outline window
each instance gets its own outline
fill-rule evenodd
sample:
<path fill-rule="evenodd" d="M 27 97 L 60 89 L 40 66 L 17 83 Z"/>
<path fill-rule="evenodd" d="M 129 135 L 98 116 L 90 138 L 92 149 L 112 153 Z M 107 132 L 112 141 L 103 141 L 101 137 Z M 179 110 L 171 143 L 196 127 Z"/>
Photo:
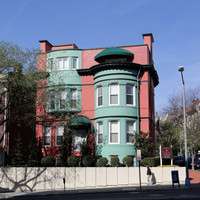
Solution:
<path fill-rule="evenodd" d="M 64 131 L 64 125 L 57 125 L 56 128 L 56 145 L 61 145 L 62 144 L 62 140 Z"/>
<path fill-rule="evenodd" d="M 72 57 L 72 70 L 78 69 L 78 58 L 76 57 Z"/>
<path fill-rule="evenodd" d="M 129 143 L 133 143 L 133 138 L 135 131 L 135 122 L 133 121 L 127 121 L 126 124 L 126 142 Z"/>
<path fill-rule="evenodd" d="M 44 126 L 43 129 L 43 145 L 46 146 L 50 146 L 51 144 L 51 127 L 49 126 Z"/>
<path fill-rule="evenodd" d="M 53 71 L 54 69 L 54 65 L 53 67 L 54 62 L 53 64 L 53 59 L 50 59 L 49 62 L 49 72 Z"/>
<path fill-rule="evenodd" d="M 76 109 L 77 107 L 77 89 L 70 89 L 70 106 L 72 109 Z"/>
<path fill-rule="evenodd" d="M 50 90 L 49 93 L 49 100 L 48 98 L 49 106 L 49 110 L 54 110 L 55 108 L 55 91 L 54 90 Z"/>
<path fill-rule="evenodd" d="M 72 138 L 72 150 L 75 152 L 80 152 L 81 150 L 81 146 L 86 139 L 86 130 L 76 130 L 76 135 L 73 135 Z"/>
<path fill-rule="evenodd" d="M 134 85 L 128 84 L 126 86 L 126 104 L 130 105 L 134 105 L 135 103 L 134 99 L 135 89 Z"/>
<path fill-rule="evenodd" d="M 57 69 L 60 70 L 67 70 L 68 68 L 68 58 L 58 58 L 57 61 Z"/>
<path fill-rule="evenodd" d="M 102 86 L 98 86 L 97 89 L 97 106 L 102 106 L 103 104 L 103 91 Z"/>
<path fill-rule="evenodd" d="M 110 121 L 109 124 L 109 143 L 118 144 L 119 142 L 119 121 Z"/>
<path fill-rule="evenodd" d="M 61 89 L 60 91 L 59 89 L 59 108 L 60 110 L 64 110 L 66 106 L 66 90 L 65 89 Z"/>
<path fill-rule="evenodd" d="M 98 122 L 97 125 L 97 144 L 103 144 L 103 122 Z"/>
<path fill-rule="evenodd" d="M 118 100 L 119 94 L 118 96 L 119 92 L 119 85 L 117 84 L 111 84 L 113 85 L 109 85 L 109 104 L 112 105 L 118 105 L 119 103 L 119 98 Z"/>

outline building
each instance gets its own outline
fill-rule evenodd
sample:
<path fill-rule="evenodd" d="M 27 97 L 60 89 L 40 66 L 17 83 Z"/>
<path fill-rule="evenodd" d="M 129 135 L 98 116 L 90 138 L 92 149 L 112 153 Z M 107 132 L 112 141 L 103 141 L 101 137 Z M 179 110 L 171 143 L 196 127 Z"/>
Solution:
<path fill-rule="evenodd" d="M 154 41 L 152 34 L 143 34 L 144 44 L 106 48 L 80 49 L 74 44 L 64 45 L 53 45 L 46 40 L 40 41 L 41 49 L 41 53 L 38 57 L 38 70 L 44 71 L 48 71 L 50 75 L 48 79 L 43 80 L 46 88 L 42 90 L 45 94 L 46 100 L 37 107 L 37 119 L 39 123 L 36 128 L 37 137 L 43 141 L 43 154 L 59 157 L 59 151 L 60 139 L 63 134 L 64 126 L 66 125 L 74 130 L 75 134 L 72 139 L 72 154 L 76 155 L 80 155 L 80 145 L 89 131 L 95 143 L 95 153 L 96 157 L 105 157 L 118 156 L 121 162 L 125 156 L 130 155 L 135 159 L 136 151 L 132 143 L 133 134 L 140 132 L 138 131 L 148 132 L 155 142 L 155 119 L 154 96 L 154 89 L 159 83 L 157 73 L 153 66 L 152 45 Z M 38 95 L 42 93 L 41 90 Z"/>

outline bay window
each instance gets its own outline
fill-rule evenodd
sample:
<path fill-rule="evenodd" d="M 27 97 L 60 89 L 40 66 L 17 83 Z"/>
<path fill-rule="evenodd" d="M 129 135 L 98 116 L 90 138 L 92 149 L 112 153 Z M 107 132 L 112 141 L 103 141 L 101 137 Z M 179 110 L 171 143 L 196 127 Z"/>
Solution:
<path fill-rule="evenodd" d="M 78 69 L 78 58 L 76 57 L 72 57 L 72 70 L 74 70 Z"/>
<path fill-rule="evenodd" d="M 65 58 L 58 58 L 57 61 L 57 69 L 60 70 L 68 70 L 68 58 L 67 57 Z"/>
<path fill-rule="evenodd" d="M 70 106 L 72 109 L 76 109 L 77 107 L 77 89 L 70 89 Z"/>
<path fill-rule="evenodd" d="M 119 85 L 117 84 L 113 84 L 109 85 L 109 104 L 112 105 L 118 105 L 119 103 Z"/>
<path fill-rule="evenodd" d="M 97 144 L 103 144 L 103 122 L 98 122 L 97 125 Z"/>
<path fill-rule="evenodd" d="M 97 106 L 102 106 L 103 104 L 103 91 L 102 86 L 98 86 L 97 89 Z"/>
<path fill-rule="evenodd" d="M 133 137 L 135 133 L 135 122 L 133 121 L 127 121 L 126 124 L 126 142 L 129 143 L 133 143 Z"/>
<path fill-rule="evenodd" d="M 135 105 L 135 89 L 134 85 L 128 84 L 126 86 L 126 104 L 129 105 Z"/>
<path fill-rule="evenodd" d="M 119 144 L 120 129 L 119 128 L 119 121 L 110 121 L 109 124 L 109 143 L 112 144 Z"/>
<path fill-rule="evenodd" d="M 66 107 L 66 90 L 64 89 L 60 89 L 59 92 L 59 108 L 60 110 L 64 110 Z"/>

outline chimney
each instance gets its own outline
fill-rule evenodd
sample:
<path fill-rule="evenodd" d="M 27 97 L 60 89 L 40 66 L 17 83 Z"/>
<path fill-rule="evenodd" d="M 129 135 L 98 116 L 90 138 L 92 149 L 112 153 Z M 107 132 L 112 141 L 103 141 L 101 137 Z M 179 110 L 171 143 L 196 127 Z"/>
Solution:
<path fill-rule="evenodd" d="M 153 64 L 153 60 L 152 49 L 152 44 L 154 41 L 153 34 L 151 33 L 146 33 L 148 34 L 143 34 L 144 44 L 147 44 L 149 48 L 149 64 Z"/>
<path fill-rule="evenodd" d="M 52 44 L 46 40 L 40 40 L 39 43 L 40 41 L 40 46 L 41 52 L 46 52 L 51 51 L 52 47 Z"/>

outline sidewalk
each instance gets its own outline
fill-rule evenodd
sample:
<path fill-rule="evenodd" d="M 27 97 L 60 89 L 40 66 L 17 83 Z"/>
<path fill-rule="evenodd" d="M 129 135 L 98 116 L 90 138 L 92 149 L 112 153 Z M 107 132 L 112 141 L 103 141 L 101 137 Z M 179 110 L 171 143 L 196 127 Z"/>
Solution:
<path fill-rule="evenodd" d="M 17 196 L 41 196 L 46 195 L 44 196 L 53 195 L 74 194 L 79 194 L 96 193 L 100 193 L 119 192 L 124 192 L 141 191 L 160 190 L 175 190 L 186 189 L 186 187 L 183 183 L 182 182 L 179 188 L 177 183 L 173 189 L 172 184 L 170 185 L 156 184 L 149 186 L 145 185 L 141 185 L 141 190 L 139 186 L 121 187 L 115 187 L 101 188 L 97 188 L 79 189 L 72 189 L 74 190 L 66 189 L 65 191 L 63 190 L 58 190 L 42 191 L 24 192 L 14 192 L 0 193 L 0 199 L 16 197 Z M 189 190 L 190 188 L 191 187 L 187 187 Z"/>
<path fill-rule="evenodd" d="M 53 195 L 73 194 L 76 194 L 96 193 L 120 192 L 124 192 L 141 191 L 162 190 L 178 190 L 196 188 L 200 188 L 200 171 L 195 171 L 189 170 L 189 176 L 191 180 L 191 185 L 186 187 L 184 183 L 180 183 L 180 188 L 176 183 L 173 188 L 172 184 L 155 184 L 150 186 L 146 185 L 141 185 L 141 190 L 139 185 L 135 186 L 125 187 L 118 187 L 98 188 L 78 189 L 74 189 L 58 190 L 43 191 L 23 192 L 14 192 L 0 193 L 0 199 L 9 198 L 11 198 L 17 196 L 41 196 L 46 195 L 44 196 Z"/>

